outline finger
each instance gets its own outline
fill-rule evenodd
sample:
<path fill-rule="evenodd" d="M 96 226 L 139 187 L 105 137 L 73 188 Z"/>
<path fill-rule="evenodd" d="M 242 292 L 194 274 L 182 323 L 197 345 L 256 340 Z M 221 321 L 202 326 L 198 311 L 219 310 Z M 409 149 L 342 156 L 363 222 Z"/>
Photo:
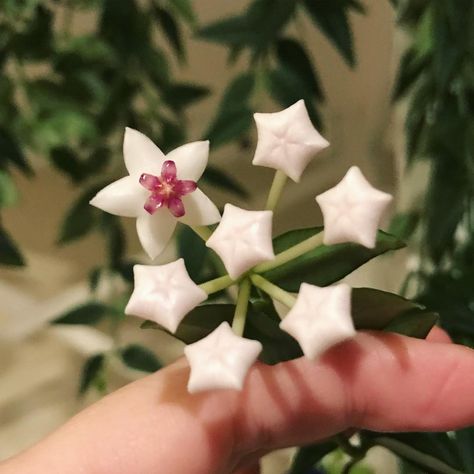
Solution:
<path fill-rule="evenodd" d="M 450 337 L 446 331 L 441 328 L 437 326 L 434 326 L 428 335 L 427 338 L 430 342 L 447 343 L 451 343 L 452 341 Z"/>
<path fill-rule="evenodd" d="M 273 367 L 259 366 L 251 373 L 241 400 L 241 412 L 242 436 L 252 444 L 264 445 L 269 449 L 313 442 L 333 435 L 351 426 L 382 431 L 448 430 L 474 424 L 474 405 L 471 400 L 474 387 L 474 351 L 454 344 L 431 344 L 424 341 L 391 334 L 365 333 L 330 350 L 316 363 L 303 358 Z"/>

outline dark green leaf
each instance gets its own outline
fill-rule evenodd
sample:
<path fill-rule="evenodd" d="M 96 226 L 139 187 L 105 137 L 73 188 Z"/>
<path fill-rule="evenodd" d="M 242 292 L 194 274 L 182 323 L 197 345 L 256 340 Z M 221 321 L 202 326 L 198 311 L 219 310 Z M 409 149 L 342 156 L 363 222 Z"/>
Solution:
<path fill-rule="evenodd" d="M 390 332 L 394 332 L 413 337 L 421 338 L 425 338 L 429 332 L 439 319 L 437 314 L 426 309 L 422 306 L 400 296 L 395 294 L 369 288 L 354 288 L 352 292 L 352 314 L 355 326 L 359 329 L 385 330 Z"/>
<path fill-rule="evenodd" d="M 306 90 L 315 97 L 320 100 L 323 98 L 322 90 L 315 72 L 313 68 L 312 62 L 307 52 L 301 43 L 293 39 L 280 39 L 276 46 L 277 57 L 280 63 L 287 69 L 293 72 L 305 85 Z"/>
<path fill-rule="evenodd" d="M 165 91 L 163 95 L 163 100 L 173 108 L 177 110 L 183 109 L 205 98 L 209 95 L 210 91 L 207 87 L 205 87 L 193 84 L 180 83 L 176 83 L 169 86 Z"/>
<path fill-rule="evenodd" d="M 100 379 L 102 379 L 102 374 L 104 367 L 105 358 L 103 354 L 98 354 L 89 358 L 85 363 L 83 367 L 81 376 L 80 381 L 79 394 L 84 394 L 91 386 L 95 386 L 100 390 L 98 391 L 103 391 L 103 387 L 104 381 Z"/>
<path fill-rule="evenodd" d="M 398 100 L 406 95 L 412 88 L 421 75 L 426 69 L 429 63 L 429 57 L 427 56 L 420 57 L 415 50 L 411 49 L 405 52 L 400 63 L 399 69 L 393 93 L 394 100 Z"/>
<path fill-rule="evenodd" d="M 247 19 L 243 16 L 236 16 L 220 20 L 201 29 L 198 34 L 200 38 L 209 41 L 229 45 L 250 45 L 256 42 L 258 34 L 250 28 Z"/>
<path fill-rule="evenodd" d="M 131 344 L 120 350 L 120 354 L 123 362 L 127 367 L 144 372 L 152 373 L 162 368 L 162 365 L 154 353 L 145 347 L 137 344 Z"/>
<path fill-rule="evenodd" d="M 64 173 L 74 182 L 80 182 L 83 177 L 83 165 L 76 155 L 74 151 L 69 148 L 65 147 L 57 147 L 52 150 L 50 154 L 52 162 L 56 169 Z"/>
<path fill-rule="evenodd" d="M 63 314 L 54 320 L 52 324 L 65 324 L 72 325 L 81 324 L 90 325 L 95 324 L 105 317 L 110 310 L 108 307 L 100 303 L 92 302 L 77 307 Z"/>
<path fill-rule="evenodd" d="M 325 456 L 338 447 L 334 441 L 328 441 L 320 443 L 301 447 L 294 458 L 288 474 L 309 474 L 312 468 L 316 466 Z"/>
<path fill-rule="evenodd" d="M 30 166 L 17 143 L 10 133 L 5 128 L 0 128 L 0 166 L 5 166 L 10 163 L 16 167 L 26 175 L 32 175 L 32 170 Z"/>
<path fill-rule="evenodd" d="M 66 215 L 61 226 L 58 242 L 61 244 L 67 243 L 77 239 L 85 235 L 93 229 L 97 223 L 97 219 L 100 214 L 98 210 L 89 204 L 89 202 L 107 183 L 101 183 L 91 187 L 83 192 L 69 210 Z"/>
<path fill-rule="evenodd" d="M 211 165 L 208 165 L 201 179 L 207 183 L 213 185 L 213 186 L 233 193 L 242 198 L 248 197 L 248 193 L 246 189 L 235 179 L 230 175 L 226 173 Z"/>
<path fill-rule="evenodd" d="M 25 265 L 24 259 L 20 251 L 13 240 L 3 227 L 0 226 L 0 264 L 11 266 L 21 266 Z"/>
<path fill-rule="evenodd" d="M 160 49 L 148 47 L 140 51 L 140 58 L 143 70 L 147 73 L 151 80 L 156 86 L 157 88 L 166 90 L 169 86 L 169 67 L 166 55 Z"/>
<path fill-rule="evenodd" d="M 33 15 L 30 20 L 26 25 L 23 31 L 17 34 L 12 40 L 11 51 L 18 57 L 22 59 L 35 60 L 40 60 L 48 58 L 51 53 L 52 39 L 52 25 L 53 17 L 51 12 L 45 5 L 38 5 L 35 10 Z"/>
<path fill-rule="evenodd" d="M 413 211 L 411 212 L 402 213 L 395 215 L 392 219 L 388 232 L 391 234 L 404 241 L 408 240 L 412 236 L 416 229 L 420 220 L 420 213 Z"/>
<path fill-rule="evenodd" d="M 241 109 L 243 104 L 248 105 L 255 88 L 255 76 L 251 73 L 244 73 L 235 77 L 229 84 L 220 102 L 219 109 L 221 112 L 225 112 L 231 109 Z"/>
<path fill-rule="evenodd" d="M 192 0 L 168 0 L 168 4 L 170 8 L 174 9 L 182 18 L 190 24 L 193 25 L 196 23 L 196 17 L 193 8 Z"/>
<path fill-rule="evenodd" d="M 112 268 L 116 268 L 122 260 L 126 251 L 126 240 L 124 231 L 119 217 L 106 213 L 102 213 L 100 217 L 100 227 L 103 234 L 106 239 L 107 243 L 108 258 L 109 264 Z"/>
<path fill-rule="evenodd" d="M 18 192 L 16 187 L 10 174 L 0 168 L 0 208 L 10 207 L 16 203 L 18 198 Z"/>
<path fill-rule="evenodd" d="M 185 52 L 184 47 L 181 36 L 181 32 L 178 24 L 168 10 L 165 9 L 158 6 L 153 7 L 153 12 L 160 25 L 163 32 L 180 60 L 184 60 L 185 56 Z"/>
<path fill-rule="evenodd" d="M 94 267 L 89 273 L 88 279 L 89 281 L 89 287 L 92 292 L 94 292 L 98 287 L 102 274 L 103 269 L 100 267 Z"/>
<path fill-rule="evenodd" d="M 351 243 L 329 246 L 321 245 L 292 261 L 272 270 L 265 272 L 262 276 L 281 286 L 288 291 L 298 291 L 300 284 L 305 282 L 321 286 L 325 286 L 338 281 L 371 259 L 388 251 L 402 248 L 404 244 L 396 238 L 382 231 L 379 231 L 375 249 L 368 249 L 362 246 Z M 322 231 L 322 226 L 291 231 L 279 236 L 274 239 L 274 250 L 277 254 Z"/>
<path fill-rule="evenodd" d="M 202 274 L 204 269 L 204 264 L 208 253 L 208 249 L 202 239 L 188 226 L 182 226 L 177 236 L 177 248 L 179 256 L 184 259 L 187 270 L 190 276 L 195 282 L 200 283 Z"/>
<path fill-rule="evenodd" d="M 303 3 L 313 21 L 336 47 L 350 66 L 355 66 L 355 58 L 353 48 L 353 39 L 351 29 L 348 18 L 347 7 L 346 2 L 339 0 L 304 0 Z"/>
<path fill-rule="evenodd" d="M 169 151 L 175 148 L 180 145 L 184 142 L 186 137 L 185 132 L 181 124 L 180 124 L 163 119 L 161 125 L 162 126 L 161 131 L 160 146 L 164 151 Z"/>
<path fill-rule="evenodd" d="M 467 428 L 457 431 L 455 435 L 456 443 L 458 447 L 463 464 L 464 468 L 464 472 L 467 474 L 474 474 L 474 427 Z"/>
<path fill-rule="evenodd" d="M 253 121 L 253 115 L 250 109 L 246 107 L 240 109 L 236 109 L 227 113 L 223 113 L 218 116 L 216 120 L 212 123 L 210 128 L 205 135 L 211 142 L 212 146 L 217 147 L 236 139 L 242 137 L 245 133 L 249 131 Z"/>

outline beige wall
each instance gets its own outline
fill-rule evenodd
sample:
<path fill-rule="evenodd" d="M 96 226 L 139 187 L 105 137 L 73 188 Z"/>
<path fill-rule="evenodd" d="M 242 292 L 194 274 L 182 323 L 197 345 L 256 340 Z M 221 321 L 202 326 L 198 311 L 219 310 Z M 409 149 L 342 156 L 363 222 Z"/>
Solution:
<path fill-rule="evenodd" d="M 21 204 L 5 213 L 5 223 L 25 250 L 30 266 L 24 270 L 0 270 L 0 406 L 0 459 L 29 444 L 65 419 L 79 407 L 73 395 L 80 365 L 84 356 L 110 344 L 107 337 L 92 330 L 59 331 L 45 326 L 48 319 L 85 295 L 84 277 L 90 265 L 102 257 L 103 249 L 100 240 L 94 236 L 64 248 L 55 247 L 56 233 L 63 215 L 77 192 L 66 180 L 46 167 L 39 166 L 37 177 L 30 182 L 19 176 L 17 180 L 22 194 Z M 303 29 L 308 45 L 320 72 L 327 97 L 324 113 L 331 147 L 324 157 L 314 162 L 308 169 L 301 184 L 288 186 L 275 226 L 278 231 L 294 226 L 313 225 L 320 222 L 320 215 L 313 199 L 316 194 L 334 184 L 352 164 L 358 164 L 374 184 L 387 191 L 396 191 L 398 174 L 394 156 L 394 142 L 400 141 L 390 105 L 390 89 L 398 56 L 394 43 L 394 17 L 388 2 L 366 1 L 369 12 L 367 17 L 354 16 L 355 44 L 360 63 L 355 71 L 349 70 L 326 40 L 304 19 Z M 185 79 L 207 84 L 219 91 L 243 64 L 228 68 L 225 51 L 217 46 L 192 40 L 189 55 L 189 66 L 178 74 Z M 243 156 L 231 147 L 226 147 L 211 156 L 212 161 L 232 173 L 253 192 L 251 202 L 240 203 L 248 207 L 261 205 L 265 198 L 263 182 L 270 183 L 271 171 L 250 166 L 251 155 Z M 200 0 L 195 2 L 200 19 L 205 23 L 232 11 L 238 11 L 247 1 Z M 199 138 L 213 114 L 217 100 L 215 96 L 189 111 L 193 138 Z M 397 288 L 399 276 L 383 271 L 383 277 L 374 278 L 375 266 L 357 274 L 356 281 L 386 288 Z M 143 337 L 133 321 L 130 338 Z M 223 203 L 226 196 L 211 189 L 210 194 Z M 262 111 L 274 110 L 273 104 L 264 101 Z M 139 251 L 131 224 L 130 238 L 134 241 L 133 250 Z M 151 346 L 156 345 L 156 335 L 146 334 Z M 122 374 L 125 379 L 136 374 Z"/>

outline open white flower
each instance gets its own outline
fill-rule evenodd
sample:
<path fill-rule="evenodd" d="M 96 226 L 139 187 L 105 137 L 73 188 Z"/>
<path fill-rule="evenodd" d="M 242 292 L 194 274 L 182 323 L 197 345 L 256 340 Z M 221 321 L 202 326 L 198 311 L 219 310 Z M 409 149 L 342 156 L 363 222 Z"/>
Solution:
<path fill-rule="evenodd" d="M 89 203 L 109 213 L 126 217 L 135 217 L 137 221 L 137 234 L 144 249 L 153 260 L 161 253 L 173 234 L 177 221 L 196 226 L 213 224 L 220 220 L 219 211 L 209 198 L 198 188 L 196 183 L 204 171 L 208 161 L 209 141 L 192 142 L 177 148 L 166 155 L 147 137 L 134 129 L 126 128 L 123 146 L 124 159 L 129 175 L 105 187 Z"/>
<path fill-rule="evenodd" d="M 226 321 L 206 337 L 193 344 L 186 346 L 184 351 L 190 365 L 191 371 L 187 389 L 191 393 L 214 389 L 230 389 L 241 390 L 248 371 L 256 360 L 262 349 L 261 343 L 257 341 L 243 338 L 236 335 Z"/>
<path fill-rule="evenodd" d="M 239 208 L 230 204 L 226 204 L 221 222 L 207 241 L 206 245 L 214 250 L 221 258 L 231 278 L 235 279 L 248 270 L 259 263 L 271 260 L 275 257 L 272 242 L 272 211 L 250 211 Z"/>
<path fill-rule="evenodd" d="M 315 129 L 309 117 L 304 101 L 301 100 L 284 110 L 276 113 L 255 113 L 254 118 L 256 122 L 258 134 L 258 141 L 256 151 L 252 163 L 258 165 L 277 169 L 282 171 L 295 182 L 299 181 L 302 173 L 312 158 L 318 153 L 329 146 L 329 142 Z"/>
<path fill-rule="evenodd" d="M 375 248 L 377 233 L 381 217 L 392 199 L 391 195 L 376 189 L 367 181 L 358 167 L 353 166 L 336 186 L 315 198 L 322 211 L 324 219 L 324 243 L 328 245 L 349 242 L 356 242 L 368 248 Z"/>
<path fill-rule="evenodd" d="M 173 334 L 186 314 L 199 304 L 207 299 L 207 294 L 192 281 L 185 267 L 184 260 L 180 259 L 167 265 L 155 266 L 134 265 L 134 271 L 135 287 L 125 310 L 126 315 L 132 315 L 155 321 Z"/>
<path fill-rule="evenodd" d="M 323 288 L 303 283 L 301 287 L 295 304 L 280 324 L 281 329 L 293 336 L 299 343 L 306 357 L 314 359 L 332 346 L 356 335 L 351 316 L 351 289 L 346 283 Z"/>

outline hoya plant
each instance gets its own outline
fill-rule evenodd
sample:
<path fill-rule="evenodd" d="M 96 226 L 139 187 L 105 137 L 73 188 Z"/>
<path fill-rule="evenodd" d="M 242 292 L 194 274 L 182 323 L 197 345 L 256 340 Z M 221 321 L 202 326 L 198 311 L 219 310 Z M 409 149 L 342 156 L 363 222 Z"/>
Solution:
<path fill-rule="evenodd" d="M 418 338 L 425 338 L 438 319 L 435 313 L 398 295 L 370 288 L 353 288 L 340 280 L 371 259 L 404 246 L 399 239 L 379 229 L 380 220 L 392 199 L 390 195 L 373 187 L 356 166 L 350 168 L 337 185 L 317 196 L 314 205 L 322 208 L 324 227 L 295 229 L 278 236 L 272 235 L 272 222 L 284 185 L 288 179 L 298 182 L 308 162 L 330 145 L 313 126 L 303 99 L 278 113 L 255 113 L 258 140 L 252 162 L 256 166 L 275 168 L 275 174 L 264 209 L 248 210 L 227 202 L 221 217 L 217 208 L 199 188 L 198 182 L 208 162 L 208 142 L 187 143 L 165 155 L 151 140 L 137 130 L 125 129 L 123 149 L 128 175 L 101 189 L 90 204 L 112 214 L 136 219 L 139 239 L 150 258 L 149 264 L 134 265 L 134 289 L 125 307 L 125 314 L 146 319 L 141 328 L 164 331 L 185 343 L 184 353 L 191 368 L 188 384 L 189 393 L 225 389 L 242 390 L 249 368 L 258 360 L 267 364 L 275 364 L 304 356 L 314 361 L 337 343 L 354 337 L 358 330 L 371 329 L 394 332 Z M 341 447 L 349 456 L 343 471 L 349 472 L 373 445 L 382 445 L 422 466 L 427 465 L 434 472 L 457 472 L 435 457 L 420 452 L 391 434 L 359 433 L 360 443 L 354 446 L 345 433 L 318 446 L 302 449 L 295 459 L 292 472 L 303 474 L 330 452 Z M 163 250 L 177 224 L 188 226 L 219 259 L 221 275 L 200 283 L 191 278 L 183 258 L 156 266 L 152 261 Z"/>

